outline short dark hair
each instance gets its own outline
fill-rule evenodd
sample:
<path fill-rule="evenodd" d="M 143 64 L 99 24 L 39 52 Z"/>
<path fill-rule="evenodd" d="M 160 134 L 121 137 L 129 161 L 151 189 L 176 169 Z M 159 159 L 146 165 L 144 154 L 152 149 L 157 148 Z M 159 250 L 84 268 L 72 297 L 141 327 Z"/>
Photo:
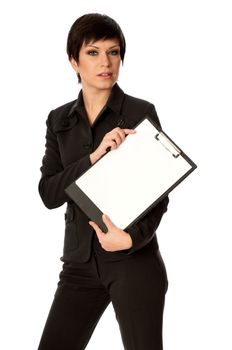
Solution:
<path fill-rule="evenodd" d="M 123 62 L 126 49 L 126 44 L 124 35 L 120 27 L 116 21 L 108 16 L 104 14 L 94 13 L 90 13 L 82 16 L 77 19 L 72 25 L 68 34 L 66 50 L 70 61 L 72 56 L 78 63 L 79 57 L 79 52 L 83 44 L 83 43 L 88 44 L 92 41 L 96 41 L 102 39 L 118 39 L 120 47 L 120 56 L 123 64 Z M 81 80 L 80 75 L 78 74 L 78 81 L 80 84 Z"/>

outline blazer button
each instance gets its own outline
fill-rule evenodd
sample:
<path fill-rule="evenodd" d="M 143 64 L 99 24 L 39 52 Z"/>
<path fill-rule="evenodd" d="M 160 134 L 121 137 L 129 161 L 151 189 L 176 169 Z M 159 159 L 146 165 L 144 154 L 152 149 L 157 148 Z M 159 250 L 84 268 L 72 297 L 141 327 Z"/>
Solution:
<path fill-rule="evenodd" d="M 125 123 L 126 122 L 122 119 L 119 119 L 117 125 L 118 127 L 122 127 Z"/>
<path fill-rule="evenodd" d="M 90 144 L 86 144 L 82 146 L 86 149 L 90 149 L 92 145 Z"/>

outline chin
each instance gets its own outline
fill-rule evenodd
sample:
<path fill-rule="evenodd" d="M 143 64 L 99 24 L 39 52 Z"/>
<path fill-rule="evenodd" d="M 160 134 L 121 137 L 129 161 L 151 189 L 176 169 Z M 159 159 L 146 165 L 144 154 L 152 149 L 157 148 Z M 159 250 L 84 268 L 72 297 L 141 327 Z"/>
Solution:
<path fill-rule="evenodd" d="M 117 81 L 108 81 L 106 82 L 100 82 L 99 84 L 95 84 L 97 85 L 96 88 L 101 89 L 111 89 L 114 85 L 116 82 Z"/>
<path fill-rule="evenodd" d="M 115 80 L 105 81 L 100 81 L 92 82 L 94 81 L 87 83 L 86 81 L 85 85 L 82 81 L 82 87 L 91 88 L 93 88 L 97 90 L 111 90 L 112 88 L 115 84 L 117 80 L 113 79 Z"/>

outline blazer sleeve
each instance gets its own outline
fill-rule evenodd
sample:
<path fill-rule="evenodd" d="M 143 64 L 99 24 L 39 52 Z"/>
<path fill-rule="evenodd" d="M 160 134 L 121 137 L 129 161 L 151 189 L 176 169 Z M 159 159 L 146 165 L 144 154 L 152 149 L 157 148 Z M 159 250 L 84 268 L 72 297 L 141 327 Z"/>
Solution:
<path fill-rule="evenodd" d="M 170 197 L 166 196 L 154 207 L 148 211 L 148 213 L 140 220 L 125 231 L 130 234 L 132 241 L 132 246 L 127 252 L 128 255 L 140 249 L 148 243 L 153 238 L 158 227 L 161 221 L 163 215 L 167 210 L 168 205 Z M 154 106 L 152 103 L 147 110 L 145 115 L 147 115 L 155 121 L 160 128 L 161 125 Z"/>
<path fill-rule="evenodd" d="M 53 114 L 51 110 L 46 121 L 47 129 L 46 133 L 45 154 L 42 160 L 42 165 L 40 169 L 42 174 L 39 183 L 38 187 L 39 193 L 44 204 L 47 208 L 51 209 L 56 208 L 64 204 L 65 202 L 70 201 L 70 197 L 66 194 L 64 190 L 68 186 L 74 181 L 85 171 L 92 166 L 90 159 L 90 155 L 86 155 L 80 159 L 64 168 L 60 157 L 59 148 L 56 135 L 52 130 L 51 122 L 51 118 Z"/>

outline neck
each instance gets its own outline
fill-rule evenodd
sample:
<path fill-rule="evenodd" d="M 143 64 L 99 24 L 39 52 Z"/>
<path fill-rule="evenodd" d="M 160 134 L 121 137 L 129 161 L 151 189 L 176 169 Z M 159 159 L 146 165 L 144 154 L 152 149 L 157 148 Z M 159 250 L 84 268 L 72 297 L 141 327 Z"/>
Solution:
<path fill-rule="evenodd" d="M 82 88 L 83 98 L 85 106 L 88 111 L 93 111 L 102 107 L 105 105 L 110 95 L 111 91 L 111 89 L 101 89 L 103 90 L 97 89 L 87 89 L 83 87 Z"/>

